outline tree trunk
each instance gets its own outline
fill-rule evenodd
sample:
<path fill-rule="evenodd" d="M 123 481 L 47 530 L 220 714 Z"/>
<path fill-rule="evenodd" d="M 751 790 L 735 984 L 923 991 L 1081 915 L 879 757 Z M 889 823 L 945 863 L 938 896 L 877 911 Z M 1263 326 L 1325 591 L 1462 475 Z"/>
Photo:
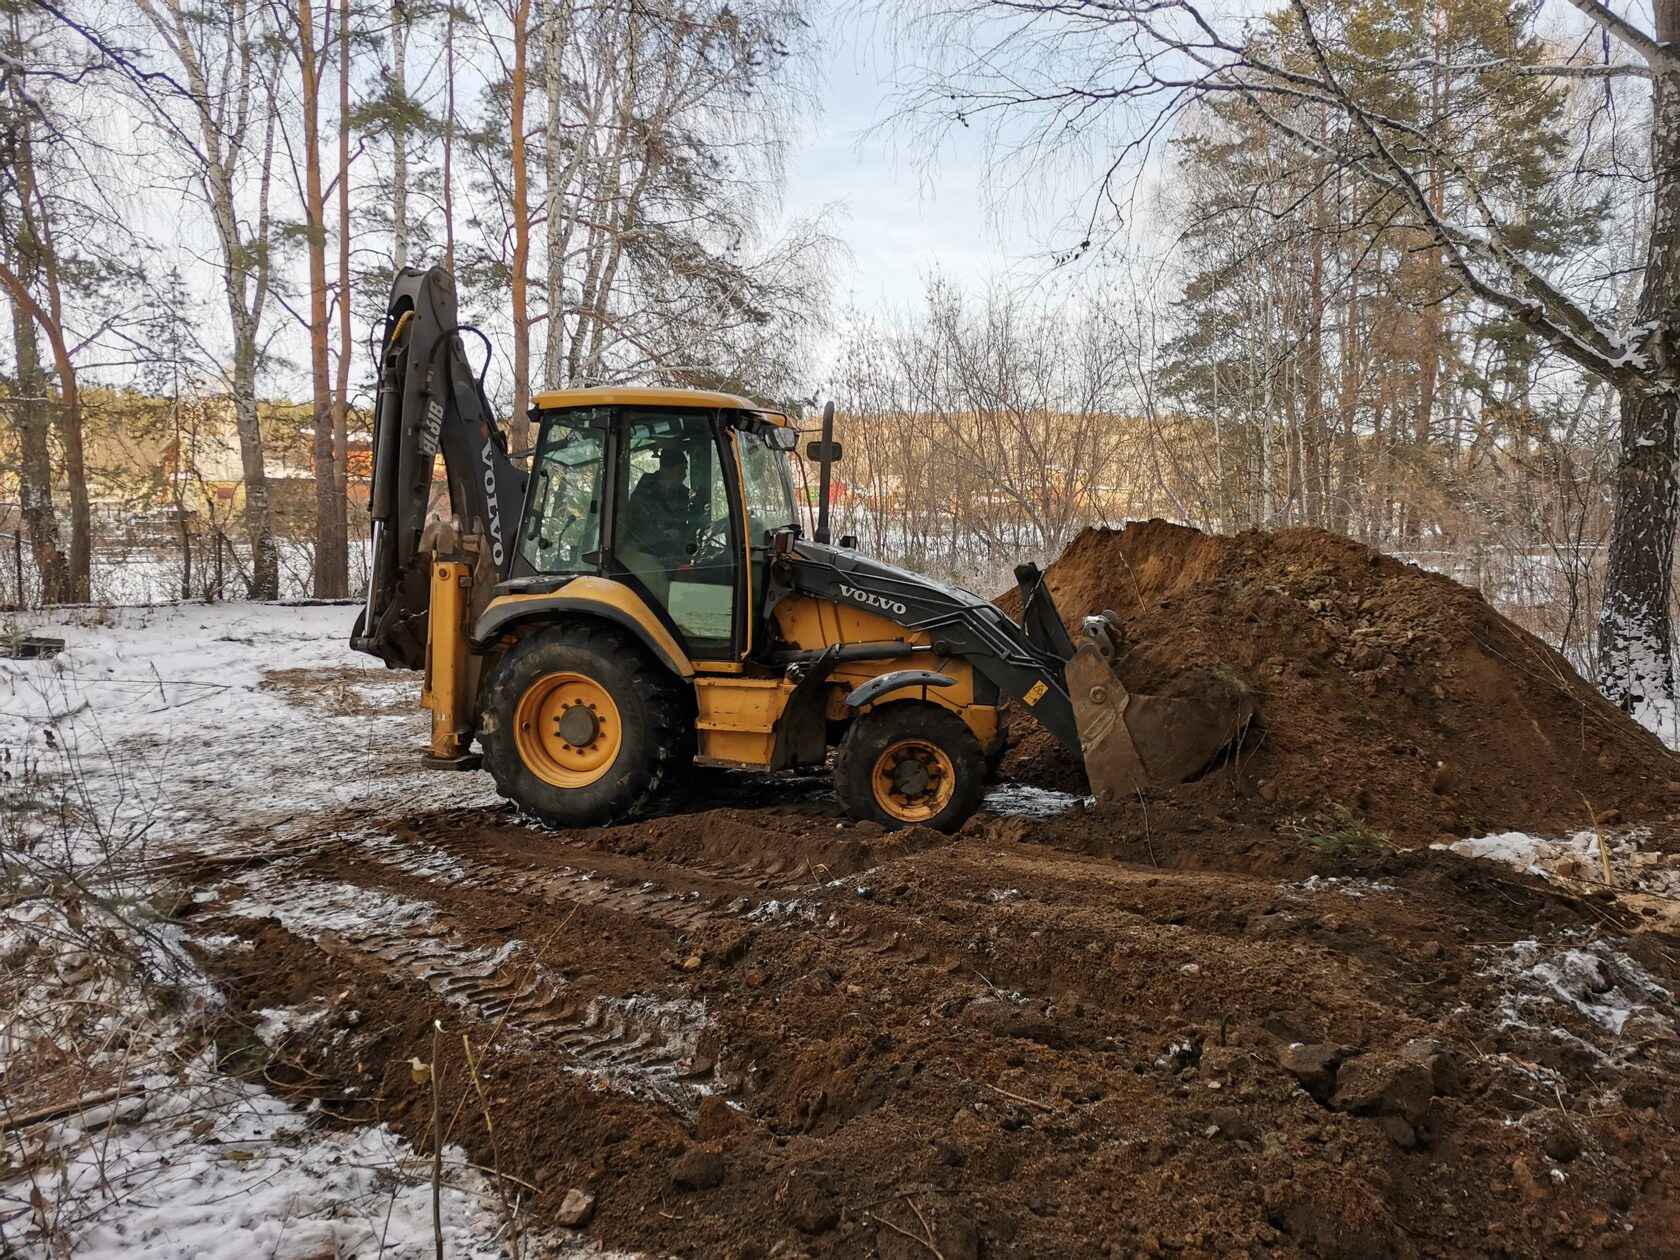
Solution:
<path fill-rule="evenodd" d="M 59 425 L 71 511 L 71 544 L 69 560 L 69 597 L 72 602 L 89 602 L 91 598 L 91 505 L 85 468 L 82 415 L 76 378 L 66 355 L 60 354 L 61 367 Z"/>
<path fill-rule="evenodd" d="M 329 353 L 330 326 L 327 297 L 325 205 L 320 169 L 320 72 L 312 0 L 298 0 L 296 14 L 300 60 L 304 135 L 306 235 L 310 291 L 309 325 L 313 431 L 312 448 L 316 526 L 313 585 L 316 598 L 341 598 L 348 595 L 346 541 L 343 534 L 342 500 L 337 491 Z"/>
<path fill-rule="evenodd" d="M 409 233 L 406 210 L 406 201 L 408 181 L 407 130 L 405 111 L 407 106 L 406 83 L 407 0 L 392 0 L 390 8 L 392 51 L 391 84 L 398 103 L 392 121 L 393 173 L 392 179 L 393 255 L 394 268 L 399 271 L 408 264 Z"/>
<path fill-rule="evenodd" d="M 256 394 L 255 373 L 256 349 L 253 336 L 249 338 L 236 328 L 232 377 L 232 403 L 236 430 L 239 440 L 244 493 L 243 521 L 248 544 L 251 549 L 251 577 L 247 595 L 254 600 L 273 600 L 279 596 L 278 550 L 272 527 L 272 516 Z"/>
<path fill-rule="evenodd" d="M 1599 685 L 1605 695 L 1627 711 L 1642 715 L 1654 714 L 1660 702 L 1674 697 L 1673 642 L 1668 602 L 1676 526 L 1677 407 L 1672 397 L 1626 397 L 1622 398 L 1620 452 L 1614 476 L 1615 503 L 1600 624 Z"/>
<path fill-rule="evenodd" d="M 63 330 L 63 305 L 57 277 L 57 262 L 50 239 L 43 231 L 42 272 L 48 289 L 50 310 L 36 310 L 36 318 L 51 348 L 59 381 L 60 403 L 57 416 L 71 515 L 71 541 L 68 564 L 70 602 L 88 602 L 91 597 L 91 511 L 84 457 L 83 429 L 78 380 Z"/>
<path fill-rule="evenodd" d="M 342 593 L 349 594 L 348 561 L 349 529 L 348 467 L 349 463 L 348 435 L 349 379 L 353 348 L 353 295 L 350 264 L 350 237 L 352 230 L 350 203 L 351 160 L 350 153 L 350 0 L 341 0 L 339 31 L 339 91 L 337 200 L 338 204 L 338 272 L 337 281 L 339 333 L 333 413 L 335 492 L 334 513 L 342 571 Z"/>
<path fill-rule="evenodd" d="M 528 88 L 528 54 L 531 0 L 518 0 L 513 9 L 514 58 L 510 86 L 510 139 L 511 143 L 513 242 L 510 283 L 513 332 L 513 410 L 509 427 L 512 448 L 522 450 L 530 445 L 530 424 L 527 415 L 530 374 L 530 319 L 528 285 L 530 242 L 530 220 L 528 174 L 526 170 L 525 111 Z"/>
<path fill-rule="evenodd" d="M 545 281 L 547 318 L 544 378 L 547 388 L 556 389 L 564 386 L 565 323 L 563 285 L 567 215 L 562 211 L 565 192 L 560 141 L 562 86 L 562 61 L 568 0 L 546 0 L 543 17 L 546 118 L 544 149 L 546 220 Z"/>
<path fill-rule="evenodd" d="M 184 485 L 187 475 L 187 469 L 196 453 L 190 449 L 182 421 L 178 378 L 171 407 L 173 431 L 173 458 L 165 461 L 165 473 L 167 477 L 181 559 L 181 574 L 178 590 L 181 600 L 190 600 L 193 595 L 193 541 Z"/>
<path fill-rule="evenodd" d="M 1680 386 L 1680 212 L 1680 75 L 1670 70 L 1656 78 L 1652 133 L 1653 217 L 1637 321 L 1660 329 L 1653 339 L 1659 378 L 1669 384 L 1666 394 L 1623 395 L 1618 463 L 1614 475 L 1615 502 L 1600 623 L 1599 684 L 1605 695 L 1630 712 L 1651 718 L 1675 693 L 1669 596 L 1680 493 L 1676 392 Z M 1665 47 L 1680 39 L 1680 0 L 1656 0 L 1654 37 Z"/>
<path fill-rule="evenodd" d="M 70 584 L 67 558 L 61 548 L 61 539 L 52 490 L 53 480 L 50 454 L 48 409 L 45 399 L 46 379 L 40 360 L 33 317 L 13 294 L 12 319 L 20 399 L 12 411 L 19 448 L 19 492 L 21 513 L 41 583 L 42 604 L 63 603 L 67 598 Z"/>
<path fill-rule="evenodd" d="M 184 0 L 169 0 L 169 24 L 152 14 L 158 32 L 171 42 L 193 94 L 203 155 L 204 202 L 216 227 L 220 249 L 223 293 L 230 321 L 231 343 L 230 392 L 244 487 L 243 524 L 251 559 L 248 599 L 275 599 L 279 594 L 278 552 L 274 536 L 256 394 L 260 324 L 268 287 L 269 197 L 276 121 L 272 100 L 265 111 L 263 144 L 257 182 L 257 225 L 252 240 L 242 236 L 236 186 L 246 149 L 250 111 L 255 102 L 253 24 L 244 0 L 226 8 L 227 50 L 238 72 L 223 79 L 232 88 L 213 94 L 205 76 L 205 63 L 193 38 L 193 23 Z"/>
<path fill-rule="evenodd" d="M 46 201 L 35 178 L 31 122 L 25 122 L 16 136 L 14 175 L 18 196 L 17 250 L 19 273 L 6 272 L 3 281 L 18 311 L 48 338 L 59 379 L 61 402 L 57 422 L 64 451 L 67 488 L 71 507 L 71 542 L 68 557 L 62 557 L 65 579 L 53 601 L 87 601 L 90 596 L 91 544 L 91 516 L 83 459 L 82 428 L 76 378 L 62 332 L 63 307 Z M 40 370 L 38 346 L 31 331 L 27 348 L 41 387 L 25 391 L 25 397 L 45 396 L 45 379 Z M 28 282 L 45 282 L 49 303 L 44 309 L 28 291 Z M 20 93 L 13 94 L 22 116 L 28 117 L 29 105 Z M 50 449 L 44 466 L 48 478 L 37 485 L 51 489 Z M 55 549 L 59 535 L 56 517 L 51 525 Z M 38 414 L 46 416 L 45 404 L 38 404 Z M 20 378 L 23 364 L 20 346 Z"/>
<path fill-rule="evenodd" d="M 445 44 L 445 75 L 446 113 L 444 129 L 441 178 L 445 237 L 445 269 L 453 274 L 455 266 L 455 247 L 453 179 L 453 157 L 455 134 L 455 66 L 454 43 L 456 15 L 456 5 L 446 5 Z"/>

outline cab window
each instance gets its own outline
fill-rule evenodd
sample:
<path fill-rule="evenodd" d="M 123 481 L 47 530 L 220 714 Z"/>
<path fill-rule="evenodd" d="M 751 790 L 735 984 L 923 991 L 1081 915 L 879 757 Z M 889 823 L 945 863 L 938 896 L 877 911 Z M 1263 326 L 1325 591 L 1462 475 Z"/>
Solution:
<path fill-rule="evenodd" d="M 732 655 L 738 567 L 739 525 L 729 506 L 728 483 L 723 473 L 713 413 L 689 411 L 625 410 L 621 419 L 620 493 L 615 517 L 613 554 L 616 561 L 670 617 L 686 639 L 691 654 Z"/>
<path fill-rule="evenodd" d="M 544 426 L 532 468 L 531 487 L 519 543 L 520 553 L 534 572 L 559 574 L 595 572 L 599 561 L 602 498 L 607 414 L 605 409 L 577 409 L 549 420 Z"/>

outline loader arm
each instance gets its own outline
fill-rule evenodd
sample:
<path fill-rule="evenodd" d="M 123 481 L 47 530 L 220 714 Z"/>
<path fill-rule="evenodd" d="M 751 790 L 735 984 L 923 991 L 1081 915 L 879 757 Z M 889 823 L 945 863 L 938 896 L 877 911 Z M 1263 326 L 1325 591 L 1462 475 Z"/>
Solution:
<path fill-rule="evenodd" d="M 802 539 L 796 542 L 789 572 L 789 589 L 844 605 L 856 605 L 930 638 L 937 654 L 962 657 L 1009 698 L 1019 703 L 1064 744 L 1079 751 L 1078 725 L 1062 675 L 1068 655 L 1058 654 L 1054 644 L 1039 642 L 994 604 L 976 595 L 862 555 L 849 549 Z"/>
<path fill-rule="evenodd" d="M 418 669 L 426 665 L 433 553 L 468 566 L 470 614 L 480 611 L 495 583 L 508 575 L 527 478 L 513 463 L 478 378 L 474 376 L 462 342 L 453 277 L 442 268 L 406 269 L 396 275 L 385 320 L 373 422 L 370 503 L 372 550 L 367 600 L 354 629 L 351 645 L 396 667 Z M 444 458 L 453 528 L 428 530 L 435 458 Z"/>
<path fill-rule="evenodd" d="M 1022 565 L 1015 570 L 1023 599 L 1023 624 L 1017 624 L 998 606 L 974 594 L 836 546 L 799 539 L 777 583 L 786 590 L 863 608 L 931 639 L 936 654 L 961 657 L 1082 759 L 1094 794 L 1110 801 L 1194 777 L 1240 734 L 1254 712 L 1247 693 L 1216 685 L 1202 696 L 1165 698 L 1130 695 L 1112 666 L 1119 642 L 1108 617 L 1089 617 L 1076 645 L 1035 565 Z"/>

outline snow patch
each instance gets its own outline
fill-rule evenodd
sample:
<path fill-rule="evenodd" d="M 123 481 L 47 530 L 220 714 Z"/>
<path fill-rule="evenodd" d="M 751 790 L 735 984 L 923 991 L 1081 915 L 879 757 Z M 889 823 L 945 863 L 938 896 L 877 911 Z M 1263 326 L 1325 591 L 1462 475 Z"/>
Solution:
<path fill-rule="evenodd" d="M 1358 901 L 1371 893 L 1383 894 L 1397 893 L 1401 890 L 1395 885 L 1384 881 L 1355 877 L 1320 876 L 1315 874 L 1302 881 L 1284 884 L 1283 888 L 1289 895 L 1335 893 Z"/>
<path fill-rule="evenodd" d="M 985 794 L 982 807 L 1000 815 L 1019 817 L 1031 820 L 1046 820 L 1063 815 L 1082 802 L 1088 806 L 1094 804 L 1095 798 L 1056 791 L 1019 783 L 1005 783 L 997 786 Z"/>
<path fill-rule="evenodd" d="M 252 1031 L 265 1045 L 276 1047 L 293 1034 L 307 1031 L 321 1022 L 329 1012 L 324 1006 L 294 1006 L 281 1008 L 263 1008 L 257 1012 L 258 1020 Z"/>
<path fill-rule="evenodd" d="M 259 1089 L 218 1074 L 208 1053 L 187 1067 L 194 1084 L 181 1086 L 168 1074 L 147 1078 L 144 1117 L 138 1124 L 101 1127 L 93 1134 L 74 1121 L 56 1129 L 44 1151 L 54 1161 L 60 1211 L 73 1204 L 74 1219 L 60 1221 L 79 1260 L 199 1260 L 210 1256 L 349 1255 L 424 1256 L 434 1252 L 429 1159 L 382 1125 L 343 1132 L 312 1132 L 308 1117 Z M 447 1147 L 441 1197 L 443 1242 L 451 1257 L 501 1257 L 499 1209 L 487 1178 L 470 1167 L 460 1148 Z M 31 1182 L 26 1178 L 0 1184 L 0 1215 L 28 1219 Z M 13 1255 L 48 1257 L 45 1246 L 12 1236 Z"/>
<path fill-rule="evenodd" d="M 760 923 L 781 920 L 799 920 L 814 922 L 821 918 L 823 908 L 820 902 L 810 898 L 792 898 L 788 899 L 773 899 L 762 902 L 747 912 L 746 919 L 750 922 Z"/>
<path fill-rule="evenodd" d="M 1603 886 L 1605 857 L 1610 865 L 1612 884 L 1619 890 L 1671 894 L 1680 893 L 1680 856 L 1640 847 L 1650 835 L 1641 829 L 1612 835 L 1593 830 L 1579 830 L 1566 837 L 1548 838 L 1521 832 L 1503 832 L 1432 846 L 1461 856 L 1500 863 L 1521 872 L 1552 881 L 1574 881 Z"/>
<path fill-rule="evenodd" d="M 11 1100 L 28 1108 L 66 1103 L 65 1114 L 9 1129 L 0 1139 L 0 1206 L 5 1255 L 45 1260 L 65 1253 L 93 1260 L 198 1260 L 211 1256 L 430 1255 L 434 1249 L 429 1161 L 384 1126 L 317 1132 L 308 1116 L 253 1084 L 223 1074 L 196 1032 L 213 990 L 185 952 L 175 926 L 130 916 L 82 926 L 61 903 L 43 896 L 7 908 L 0 920 L 0 955 L 16 1001 L 0 1032 Z M 450 1256 L 502 1256 L 500 1198 L 459 1149 L 447 1147 L 441 1196 L 443 1240 Z M 75 1074 L 67 1095 L 56 1071 L 30 1081 L 31 1059 L 45 1038 Z M 258 1032 L 275 1039 L 319 1012 L 266 1011 Z M 28 1086 L 59 1086 L 45 1100 Z"/>
<path fill-rule="evenodd" d="M 1603 939 L 1580 943 L 1545 943 L 1530 939 L 1486 951 L 1480 973 L 1496 982 L 1502 992 L 1497 1009 L 1501 1027 L 1533 1030 L 1555 1040 L 1580 1040 L 1556 1023 L 1559 1011 L 1572 1012 L 1614 1039 L 1620 1039 L 1633 1019 L 1648 1017 L 1672 1037 L 1675 1025 L 1672 995 L 1635 961 Z"/>

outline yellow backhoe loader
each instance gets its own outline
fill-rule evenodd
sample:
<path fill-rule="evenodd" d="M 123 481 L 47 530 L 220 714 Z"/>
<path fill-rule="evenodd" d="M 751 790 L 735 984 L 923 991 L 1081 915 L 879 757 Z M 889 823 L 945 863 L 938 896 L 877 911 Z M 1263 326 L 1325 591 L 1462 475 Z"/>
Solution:
<path fill-rule="evenodd" d="M 828 537 L 829 472 L 840 453 L 827 407 L 821 437 L 806 449 L 820 469 L 819 505 L 810 537 L 803 531 L 787 462 L 800 437 L 787 416 L 741 397 L 709 391 L 610 387 L 537 393 L 531 411 L 536 440 L 528 473 L 516 463 L 467 359 L 449 273 L 406 269 L 396 279 L 385 324 L 373 431 L 371 579 L 351 643 L 396 667 L 425 670 L 422 704 L 432 713 L 431 767 L 489 770 L 500 792 L 538 823 L 559 827 L 605 824 L 637 813 L 684 763 L 773 771 L 832 762 L 835 791 L 848 814 L 893 828 L 918 824 L 949 831 L 972 813 L 1005 742 L 1001 708 L 1011 700 L 1083 758 L 1094 793 L 1108 799 L 1191 778 L 1216 758 L 1252 714 L 1242 695 L 1170 700 L 1129 695 L 1111 666 L 1118 644 L 1112 617 L 1087 617 L 1076 646 L 1033 565 L 1018 566 L 1024 613 L 1019 624 L 986 599 L 859 554 L 852 539 Z M 434 465 L 441 455 L 448 491 L 448 518 L 434 508 Z"/>

